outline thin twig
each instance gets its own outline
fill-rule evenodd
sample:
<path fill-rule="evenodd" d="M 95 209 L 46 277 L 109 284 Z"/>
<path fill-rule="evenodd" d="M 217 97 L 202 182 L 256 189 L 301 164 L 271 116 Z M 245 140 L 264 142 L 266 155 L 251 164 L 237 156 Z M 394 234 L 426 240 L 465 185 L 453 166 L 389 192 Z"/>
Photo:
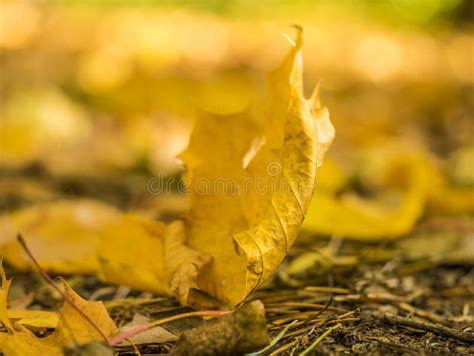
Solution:
<path fill-rule="evenodd" d="M 388 323 L 393 325 L 397 325 L 414 328 L 415 329 L 427 331 L 437 335 L 458 340 L 468 344 L 474 344 L 474 333 L 468 332 L 464 332 L 460 331 L 441 325 L 426 322 L 418 321 L 390 314 L 384 314 L 383 320 Z"/>

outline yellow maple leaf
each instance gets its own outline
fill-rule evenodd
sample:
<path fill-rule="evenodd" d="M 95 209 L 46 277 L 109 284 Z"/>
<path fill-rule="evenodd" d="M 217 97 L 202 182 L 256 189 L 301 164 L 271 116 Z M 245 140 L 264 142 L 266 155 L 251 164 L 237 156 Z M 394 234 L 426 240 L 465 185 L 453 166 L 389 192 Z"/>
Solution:
<path fill-rule="evenodd" d="M 263 115 L 264 121 L 262 126 L 250 111 L 231 115 L 201 113 L 194 127 L 189 146 L 182 156 L 186 163 L 187 171 L 186 177 L 191 191 L 191 206 L 187 221 L 187 246 L 212 256 L 213 261 L 199 272 L 196 282 L 197 288 L 230 305 L 235 305 L 242 301 L 270 275 L 287 253 L 299 231 L 314 191 L 316 171 L 334 136 L 334 129 L 330 123 L 328 111 L 320 106 L 317 91 L 309 101 L 303 97 L 302 68 L 302 32 L 298 29 L 298 36 L 289 53 L 280 67 L 270 74 L 267 87 L 267 100 Z"/>

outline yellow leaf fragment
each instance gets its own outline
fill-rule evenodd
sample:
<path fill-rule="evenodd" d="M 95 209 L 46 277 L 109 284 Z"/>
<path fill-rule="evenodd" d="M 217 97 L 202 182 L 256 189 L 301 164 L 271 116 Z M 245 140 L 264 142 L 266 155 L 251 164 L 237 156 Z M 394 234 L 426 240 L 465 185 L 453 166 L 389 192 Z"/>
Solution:
<path fill-rule="evenodd" d="M 208 265 L 212 260 L 211 256 L 193 249 L 185 245 L 186 233 L 185 227 L 183 221 L 174 221 L 166 227 L 164 243 L 165 254 L 164 257 L 165 269 L 167 277 L 167 282 L 172 293 L 178 298 L 181 303 L 186 303 L 188 299 L 189 291 L 197 287 L 197 278 L 201 269 Z"/>
<path fill-rule="evenodd" d="M 428 201 L 428 211 L 434 215 L 453 215 L 474 214 L 474 188 L 469 186 L 465 187 L 455 186 L 450 185 L 446 182 L 442 182 L 444 183 L 436 189 L 431 191 Z"/>
<path fill-rule="evenodd" d="M 33 356 L 42 356 L 46 355 L 51 356 L 59 356 L 63 355 L 62 348 L 53 344 L 44 338 L 38 338 L 30 331 L 23 327 L 20 327 L 19 330 L 11 333 L 0 333 L 0 351 L 6 356 L 22 356 L 26 355 Z"/>
<path fill-rule="evenodd" d="M 60 316 L 59 322 L 54 333 L 46 338 L 55 345 L 65 346 L 73 343 L 80 344 L 88 343 L 96 341 L 103 341 L 102 337 L 96 329 L 74 308 L 68 303 L 64 303 Z M 64 292 L 83 313 L 88 316 L 91 321 L 108 337 L 114 336 L 117 331 L 115 324 L 108 314 L 104 304 L 100 301 L 87 301 L 80 297 L 68 284 L 64 282 Z"/>
<path fill-rule="evenodd" d="M 427 158 L 421 155 L 416 155 L 400 152 L 384 155 L 383 150 L 379 150 L 379 154 L 384 158 L 383 163 L 376 168 L 377 177 L 372 176 L 372 181 L 381 180 L 388 193 L 386 199 L 365 198 L 352 194 L 343 194 L 336 197 L 335 192 L 317 192 L 309 209 L 303 228 L 314 233 L 341 236 L 348 239 L 373 240 L 384 238 L 397 238 L 410 231 L 424 212 L 425 204 L 430 192 L 439 185 L 439 176 Z"/>
<path fill-rule="evenodd" d="M 38 329 L 39 328 L 56 328 L 59 321 L 58 315 L 56 312 L 41 310 L 8 310 L 8 318 L 17 324 L 20 324 L 28 328 Z"/>
<path fill-rule="evenodd" d="M 82 344 L 97 341 L 103 341 L 102 337 L 98 332 L 77 310 L 67 303 L 65 303 L 61 312 L 55 331 L 49 336 L 42 338 L 38 338 L 30 331 L 20 324 L 17 323 L 13 326 L 8 316 L 10 312 L 7 309 L 7 300 L 10 283 L 6 278 L 3 268 L 0 265 L 0 270 L 2 278 L 2 285 L 0 291 L 0 320 L 7 330 L 7 332 L 0 332 L 0 351 L 7 356 L 17 356 L 30 355 L 34 356 L 55 355 L 63 355 L 63 348 L 68 345 L 73 344 Z M 111 337 L 115 335 L 117 331 L 115 324 L 109 316 L 102 302 L 91 301 L 87 301 L 83 299 L 78 295 L 64 282 L 65 293 L 83 313 L 87 315 L 107 337 Z"/>
<path fill-rule="evenodd" d="M 4 327 L 8 330 L 13 330 L 12 324 L 9 318 L 8 319 L 7 301 L 9 290 L 11 283 L 11 278 L 9 281 L 6 277 L 6 275 L 2 265 L 2 261 L 0 260 L 1 287 L 0 292 L 0 320 Z"/>
<path fill-rule="evenodd" d="M 98 231 L 104 226 L 110 224 L 118 218 L 119 213 L 115 208 L 99 202 L 86 200 L 62 201 L 40 204 L 4 215 L 0 217 L 0 256 L 4 256 L 5 260 L 18 269 L 26 269 L 31 268 L 31 263 L 16 240 L 17 234 L 21 233 L 27 238 L 28 246 L 43 268 L 60 273 L 96 273 L 98 266 L 96 252 L 99 239 Z"/>
<path fill-rule="evenodd" d="M 162 244 L 164 224 L 134 216 L 126 213 L 117 221 L 103 228 L 100 232 L 101 237 L 97 252 L 100 264 L 100 277 L 107 282 L 129 286 L 136 289 L 151 291 L 160 294 L 168 294 L 169 290 L 165 273 L 163 244 Z"/>
<path fill-rule="evenodd" d="M 59 273 L 96 273 L 105 281 L 159 294 L 170 294 L 172 289 L 181 300 L 186 300 L 189 287 L 194 286 L 198 270 L 210 261 L 210 257 L 184 245 L 185 239 L 184 227 L 181 221 L 166 226 L 162 223 L 131 214 L 122 214 L 108 205 L 88 200 L 78 201 L 61 201 L 39 204 L 33 207 L 20 210 L 0 218 L 4 234 L 0 238 L 0 253 L 6 260 L 17 268 L 26 269 L 32 266 L 16 240 L 17 232 L 23 232 L 33 254 L 39 261 L 43 268 Z M 49 325 L 54 321 L 50 320 Z"/>
<path fill-rule="evenodd" d="M 100 276 L 105 281 L 129 286 L 136 289 L 149 291 L 159 294 L 169 294 L 173 292 L 180 301 L 185 301 L 190 288 L 195 286 L 198 271 L 211 260 L 209 256 L 194 250 L 184 245 L 185 239 L 185 231 L 182 221 L 177 221 L 165 226 L 163 223 L 144 219 L 140 217 L 128 214 L 121 217 L 117 222 L 105 227 L 100 233 L 101 237 L 98 253 L 100 264 Z"/>
<path fill-rule="evenodd" d="M 250 112 L 228 115 L 201 113 L 197 120 L 188 148 L 183 155 L 187 168 L 187 178 L 191 183 L 191 206 L 187 221 L 187 244 L 192 248 L 212 256 L 212 262 L 201 270 L 197 279 L 197 288 L 230 305 L 236 305 L 245 299 L 279 264 L 290 248 L 300 228 L 312 197 L 315 183 L 316 171 L 334 135 L 327 110 L 319 106 L 319 99 L 305 100 L 302 91 L 302 37 L 299 29 L 297 39 L 281 66 L 270 75 L 267 88 L 268 94 L 264 112 L 263 133 L 256 118 Z M 247 153 L 249 149 L 254 151 L 249 159 Z M 255 138 L 259 143 L 255 149 Z"/>

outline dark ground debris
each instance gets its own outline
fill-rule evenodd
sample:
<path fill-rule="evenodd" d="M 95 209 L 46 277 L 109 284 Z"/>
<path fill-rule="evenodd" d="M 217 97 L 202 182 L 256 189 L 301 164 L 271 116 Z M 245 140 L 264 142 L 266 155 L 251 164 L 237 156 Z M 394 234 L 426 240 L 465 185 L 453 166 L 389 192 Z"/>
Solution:
<path fill-rule="evenodd" d="M 454 354 L 465 355 L 474 354 L 474 269 L 470 267 L 437 265 L 408 275 L 400 275 L 397 268 L 388 268 L 386 264 L 358 265 L 351 273 L 345 272 L 344 278 L 327 275 L 327 281 L 337 281 L 334 286 L 308 285 L 298 288 L 289 288 L 276 277 L 272 282 L 252 296 L 251 300 L 259 300 L 264 304 L 268 330 L 272 339 L 288 326 L 292 324 L 277 343 L 263 354 L 290 355 L 301 353 L 332 326 L 341 325 L 331 331 L 309 354 L 326 354 L 347 353 L 408 355 L 413 354 Z M 173 298 L 159 297 L 132 291 L 127 288 L 104 285 L 94 277 L 75 277 L 68 278 L 71 285 L 85 297 L 104 300 L 112 318 L 120 326 L 130 321 L 137 312 L 154 320 L 190 311 L 188 307 L 180 307 Z M 19 298 L 24 293 L 35 291 L 29 308 L 56 308 L 62 303 L 35 273 L 16 274 L 12 298 Z M 166 353 L 173 350 L 174 342 L 116 348 L 121 355 Z M 198 317 L 171 322 L 163 327 L 178 335 L 187 330 L 201 328 L 203 321 Z M 204 337 L 216 346 L 220 345 L 219 340 L 222 336 L 219 328 L 208 329 Z M 217 347 L 209 349 L 209 354 L 229 353 L 229 349 Z"/>
<path fill-rule="evenodd" d="M 272 279 L 250 297 L 248 302 L 259 300 L 264 304 L 267 329 L 274 343 L 261 354 L 281 355 L 316 354 L 371 354 L 376 355 L 445 354 L 474 355 L 474 226 L 472 219 L 448 218 L 422 222 L 411 235 L 399 241 L 370 243 L 358 243 L 342 240 L 302 235 Z M 104 301 L 110 315 L 119 327 L 129 323 L 137 313 L 153 320 L 157 320 L 192 311 L 190 307 L 181 307 L 175 299 L 131 290 L 127 287 L 107 285 L 94 276 L 64 276 L 72 288 L 87 299 Z M 14 270 L 6 265 L 7 275 L 14 276 L 9 302 L 19 308 L 56 310 L 63 302 L 60 295 L 44 282 L 37 273 L 25 273 Z M 122 346 L 115 348 L 119 355 L 159 354 L 189 350 L 186 345 L 175 348 L 176 342 L 167 342 Z M 165 323 L 163 327 L 178 336 L 193 330 L 201 330 L 206 322 L 197 316 Z M 226 354 L 231 351 L 222 342 L 223 335 L 218 328 L 204 328 L 203 337 L 215 347 L 199 348 L 200 353 Z M 77 349 L 69 350 L 68 354 L 91 354 L 89 347 L 86 351 Z M 311 258 L 309 265 L 307 257 L 299 269 L 297 261 L 304 253 Z M 246 327 L 236 331 L 240 335 L 251 329 Z M 118 191 L 129 191 L 121 187 L 114 187 Z M 257 350 L 263 347 L 255 343 Z M 48 335 L 48 331 L 37 335 Z"/>

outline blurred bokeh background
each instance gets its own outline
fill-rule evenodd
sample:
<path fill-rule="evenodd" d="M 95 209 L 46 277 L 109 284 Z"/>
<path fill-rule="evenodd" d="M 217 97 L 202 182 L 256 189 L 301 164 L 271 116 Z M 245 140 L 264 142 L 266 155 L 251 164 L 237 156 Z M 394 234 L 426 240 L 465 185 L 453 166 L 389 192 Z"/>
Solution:
<path fill-rule="evenodd" d="M 395 235 L 404 233 L 429 210 L 431 214 L 472 214 L 472 187 L 474 183 L 473 162 L 473 51 L 474 45 L 473 2 L 469 0 L 371 0 L 229 1 L 110 1 L 102 0 L 14 1 L 2 0 L 0 14 L 1 81 L 0 96 L 0 163 L 2 208 L 9 210 L 62 195 L 70 196 L 83 195 L 111 201 L 126 209 L 183 210 L 183 205 L 169 197 L 150 197 L 145 183 L 149 177 L 162 173 L 169 177 L 179 176 L 183 168 L 175 157 L 186 145 L 196 107 L 222 112 L 239 111 L 260 100 L 263 94 L 265 74 L 280 62 L 288 47 L 284 32 L 292 33 L 291 24 L 304 27 L 305 86 L 308 94 L 320 80 L 322 101 L 329 109 L 338 134 L 319 178 L 320 192 L 329 199 L 321 202 L 325 210 L 346 213 L 360 222 L 361 216 L 377 219 L 381 225 L 376 232 L 358 231 L 349 220 L 346 230 L 334 231 L 321 220 L 309 226 L 322 234 L 339 233 L 357 236 Z M 388 224 L 386 218 L 398 225 L 388 232 L 381 226 Z"/>

